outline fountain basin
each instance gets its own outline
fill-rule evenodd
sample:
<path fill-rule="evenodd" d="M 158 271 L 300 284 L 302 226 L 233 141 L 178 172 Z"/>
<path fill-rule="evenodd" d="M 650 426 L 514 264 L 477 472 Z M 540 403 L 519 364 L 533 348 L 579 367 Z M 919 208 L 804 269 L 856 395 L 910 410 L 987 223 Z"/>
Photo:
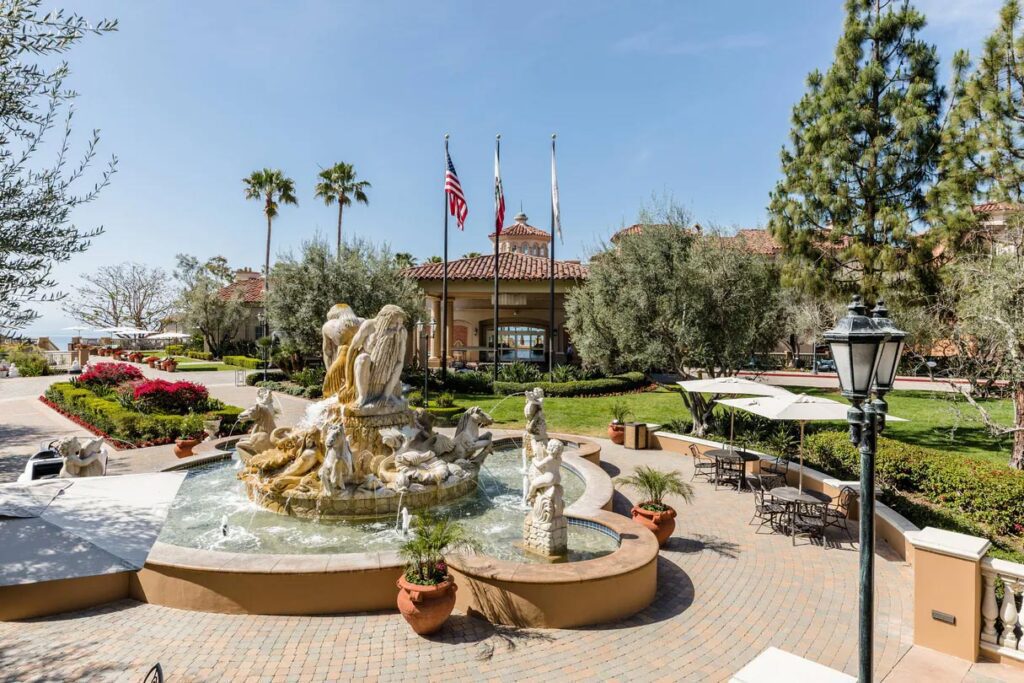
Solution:
<path fill-rule="evenodd" d="M 570 435 L 558 436 L 579 446 L 564 456 L 563 464 L 582 480 L 585 489 L 566 510 L 571 529 L 611 536 L 618 544 L 612 552 L 597 558 L 557 564 L 541 564 L 483 555 L 453 556 L 449 563 L 460 587 L 456 609 L 502 624 L 529 627 L 564 628 L 624 619 L 652 602 L 656 586 L 658 545 L 652 534 L 627 518 L 607 511 L 613 491 L 610 479 L 602 469 L 577 453 L 597 459 L 600 450 L 596 442 Z M 131 595 L 137 599 L 177 608 L 221 613 L 297 615 L 395 610 L 396 581 L 404 566 L 394 549 L 350 553 L 278 554 L 211 550 L 157 542 L 144 568 L 131 577 Z M 198 455 L 187 466 L 211 460 L 215 455 Z"/>

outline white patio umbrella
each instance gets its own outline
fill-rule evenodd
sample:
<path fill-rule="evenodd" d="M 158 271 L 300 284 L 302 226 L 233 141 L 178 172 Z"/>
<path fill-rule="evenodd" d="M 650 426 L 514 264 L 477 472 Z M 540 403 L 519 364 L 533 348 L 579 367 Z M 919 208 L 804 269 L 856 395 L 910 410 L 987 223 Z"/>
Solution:
<path fill-rule="evenodd" d="M 164 332 L 166 333 L 161 333 L 149 335 L 146 339 L 160 340 L 183 339 L 191 338 L 190 334 L 177 332 Z"/>
<path fill-rule="evenodd" d="M 800 429 L 799 455 L 801 467 L 799 481 L 799 488 L 802 492 L 803 456 L 803 444 L 805 424 L 810 421 L 846 421 L 849 405 L 826 398 L 803 394 L 791 395 L 788 397 L 762 397 L 718 400 L 717 403 L 750 412 L 772 420 L 799 421 Z M 907 420 L 887 414 L 886 421 L 902 422 Z"/>
<path fill-rule="evenodd" d="M 185 476 L 184 471 L 132 475 L 40 480 L 26 483 L 0 484 L 0 546 L 3 550 L 3 561 L 0 565 L 0 586 L 106 574 L 141 569 L 164 524 L 168 510 Z"/>
<path fill-rule="evenodd" d="M 91 326 L 83 325 L 74 325 L 62 328 L 62 330 L 67 331 L 74 331 L 78 332 L 89 331 L 93 329 Z"/>
<path fill-rule="evenodd" d="M 730 376 L 716 378 L 680 381 L 676 383 L 689 393 L 727 394 L 731 395 L 791 397 L 795 395 L 784 388 L 754 381 L 748 379 Z M 733 410 L 730 415 L 730 444 L 733 439 L 735 414 Z"/>

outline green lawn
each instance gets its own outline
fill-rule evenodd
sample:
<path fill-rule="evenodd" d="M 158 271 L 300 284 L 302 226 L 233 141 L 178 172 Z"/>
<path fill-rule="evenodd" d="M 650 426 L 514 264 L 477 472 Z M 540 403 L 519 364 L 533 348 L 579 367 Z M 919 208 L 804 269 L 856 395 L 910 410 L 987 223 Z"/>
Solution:
<path fill-rule="evenodd" d="M 177 371 L 181 372 L 202 371 L 230 371 L 242 369 L 240 367 L 228 364 L 218 361 L 207 361 L 180 355 L 173 356 L 179 364 Z M 168 355 L 165 350 L 147 350 L 142 352 L 147 356 L 154 356 L 160 358 L 164 358 Z M 183 364 L 187 364 L 187 368 L 182 367 Z M 107 363 L 112 361 L 104 359 Z"/>
<path fill-rule="evenodd" d="M 983 458 L 1003 464 L 1008 456 L 1009 439 L 997 440 L 990 436 L 975 409 L 962 399 L 949 394 L 896 391 L 887 398 L 892 414 L 908 419 L 908 423 L 888 423 L 885 436 L 913 444 Z M 678 393 L 660 388 L 654 391 L 616 396 L 568 398 L 551 397 L 544 400 L 549 428 L 553 431 L 605 437 L 610 419 L 610 405 L 616 401 L 623 401 L 629 405 L 636 420 L 663 424 L 671 420 L 688 418 L 688 413 Z M 504 428 L 523 426 L 523 396 L 502 397 L 487 395 L 456 395 L 456 404 L 465 407 L 477 405 L 492 415 L 497 425 Z M 1007 424 L 1012 424 L 1012 403 L 1007 398 L 982 402 L 994 420 Z M 805 392 L 842 400 L 837 392 L 798 388 L 797 392 Z M 836 422 L 833 427 L 844 430 L 844 424 Z"/>

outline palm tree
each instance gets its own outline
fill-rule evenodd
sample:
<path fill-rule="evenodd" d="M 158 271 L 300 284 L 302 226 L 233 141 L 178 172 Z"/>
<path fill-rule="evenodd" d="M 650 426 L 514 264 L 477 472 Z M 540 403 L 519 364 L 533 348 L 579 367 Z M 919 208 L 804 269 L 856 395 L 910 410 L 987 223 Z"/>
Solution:
<path fill-rule="evenodd" d="M 417 265 L 417 258 L 410 253 L 404 252 L 395 253 L 394 259 L 397 266 L 402 269 L 411 268 Z"/>
<path fill-rule="evenodd" d="M 653 511 L 661 512 L 668 508 L 663 501 L 665 495 L 672 494 L 676 495 L 688 503 L 692 501 L 694 493 L 692 486 L 683 480 L 678 471 L 664 472 L 648 466 L 636 467 L 635 474 L 618 477 L 615 482 L 628 485 L 640 491 L 642 501 L 637 506 Z"/>
<path fill-rule="evenodd" d="M 435 256 L 430 256 L 426 261 L 426 263 L 441 263 L 443 259 L 442 258 L 441 256 L 433 255 Z"/>
<path fill-rule="evenodd" d="M 265 291 L 269 291 L 270 272 L 269 267 L 271 242 L 272 222 L 273 218 L 277 216 L 279 203 L 297 205 L 297 201 L 294 191 L 294 181 L 290 178 L 285 177 L 282 171 L 266 168 L 253 172 L 249 177 L 242 179 L 245 186 L 245 195 L 247 199 L 264 200 L 264 210 L 267 220 L 267 229 L 265 263 Z"/>
<path fill-rule="evenodd" d="M 472 251 L 463 255 L 461 258 L 465 259 L 478 257 L 482 255 L 480 252 Z"/>
<path fill-rule="evenodd" d="M 320 179 L 315 188 L 315 196 L 323 199 L 325 204 L 329 205 L 338 202 L 337 251 L 340 259 L 341 252 L 343 208 L 351 204 L 353 199 L 368 206 L 368 198 L 365 192 L 372 185 L 367 181 L 356 181 L 357 175 L 353 165 L 340 161 L 331 167 L 323 170 L 317 175 Z"/>

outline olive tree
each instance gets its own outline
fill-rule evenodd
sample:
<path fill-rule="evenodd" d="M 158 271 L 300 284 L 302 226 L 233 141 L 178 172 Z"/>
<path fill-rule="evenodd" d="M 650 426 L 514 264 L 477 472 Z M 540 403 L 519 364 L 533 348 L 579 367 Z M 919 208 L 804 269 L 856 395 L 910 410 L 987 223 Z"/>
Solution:
<path fill-rule="evenodd" d="M 318 237 L 304 243 L 299 254 L 287 253 L 281 256 L 272 268 L 268 310 L 272 329 L 297 346 L 302 358 L 319 357 L 322 349 L 321 328 L 331 307 L 339 303 L 347 303 L 360 317 L 373 317 L 385 304 L 396 304 L 405 311 L 409 327 L 423 315 L 423 293 L 414 281 L 401 275 L 398 263 L 387 247 L 378 247 L 366 241 L 358 240 L 342 244 L 340 254 L 335 255 L 325 239 Z"/>
<path fill-rule="evenodd" d="M 697 233 L 672 222 L 645 224 L 641 232 L 622 236 L 614 247 L 593 257 L 587 282 L 571 292 L 566 304 L 568 329 L 584 364 L 606 371 L 668 371 L 687 377 L 696 369 L 711 377 L 734 374 L 749 362 L 753 355 L 770 351 L 780 341 L 784 329 L 778 272 L 769 260 L 744 248 L 743 243 L 714 232 Z M 695 433 L 704 433 L 714 405 L 704 396 L 683 393 L 683 399 L 693 416 Z"/>

